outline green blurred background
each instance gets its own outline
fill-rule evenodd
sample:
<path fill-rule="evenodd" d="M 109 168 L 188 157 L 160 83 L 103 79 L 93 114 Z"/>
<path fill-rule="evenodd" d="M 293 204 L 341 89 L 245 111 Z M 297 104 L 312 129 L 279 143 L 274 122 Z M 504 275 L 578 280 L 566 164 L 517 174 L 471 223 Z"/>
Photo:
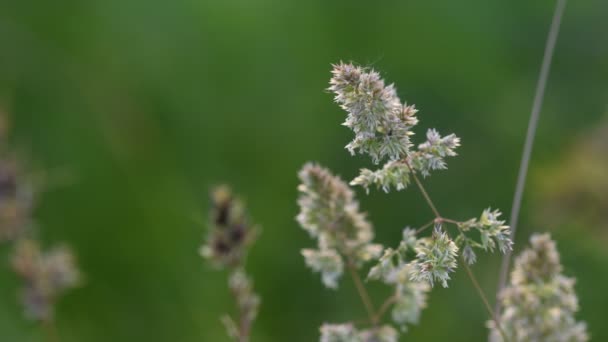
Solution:
<path fill-rule="evenodd" d="M 370 167 L 367 158 L 350 156 L 344 149 L 352 134 L 340 125 L 345 116 L 326 91 L 331 63 L 343 60 L 372 65 L 397 86 L 400 96 L 420 109 L 418 137 L 431 126 L 444 133 L 455 132 L 464 140 L 458 157 L 449 161 L 450 171 L 436 172 L 425 184 L 444 216 L 462 219 L 477 216 L 488 205 L 509 212 L 528 117 L 554 1 L 474 1 L 188 0 L 170 1 L 108 0 L 68 0 L 50 1 L 0 0 L 0 108 L 12 116 L 11 147 L 52 176 L 68 172 L 72 181 L 46 190 L 35 213 L 45 242 L 70 241 L 86 276 L 86 286 L 69 293 L 58 306 L 57 325 L 63 341 L 228 341 L 218 317 L 232 309 L 225 276 L 205 265 L 197 253 L 205 232 L 209 186 L 227 181 L 246 199 L 255 220 L 263 226 L 263 233 L 249 257 L 249 267 L 264 301 L 252 341 L 315 341 L 322 321 L 337 322 L 363 317 L 365 313 L 350 282 L 345 281 L 338 292 L 323 289 L 318 276 L 305 268 L 298 250 L 313 244 L 295 222 L 297 171 L 308 160 L 318 161 L 349 180 L 363 167 Z M 591 133 L 608 123 L 608 1 L 572 1 L 567 5 L 538 132 L 516 248 L 520 249 L 532 231 L 550 231 L 558 240 L 566 273 L 576 277 L 582 312 L 594 341 L 608 341 L 606 318 L 608 303 L 608 196 L 608 163 L 596 162 L 608 158 L 607 134 Z M 485 341 L 487 315 L 464 272 L 457 272 L 449 289 L 435 288 L 421 321 L 403 341 Z M 403 226 L 426 223 L 432 215 L 415 189 L 398 193 L 358 192 L 363 207 L 374 222 L 379 242 L 395 246 Z M 5 245 L 0 250 L 0 341 L 43 341 L 39 327 L 23 319 L 17 297 L 18 282 L 9 270 Z M 486 293 L 495 291 L 500 258 L 485 254 L 474 268 Z M 605 147 L 587 158 L 577 158 L 594 135 Z M 387 293 L 383 286 L 370 285 L 377 302 Z M 589 184 L 588 162 L 595 162 L 594 181 Z"/>

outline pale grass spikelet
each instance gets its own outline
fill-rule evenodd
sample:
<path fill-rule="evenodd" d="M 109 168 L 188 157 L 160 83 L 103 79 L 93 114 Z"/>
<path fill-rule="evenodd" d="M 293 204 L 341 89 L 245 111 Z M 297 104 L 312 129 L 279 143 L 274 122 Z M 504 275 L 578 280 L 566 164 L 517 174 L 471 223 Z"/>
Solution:
<path fill-rule="evenodd" d="M 418 146 L 418 153 L 415 153 L 410 156 L 410 162 L 413 168 L 419 171 L 424 177 L 429 176 L 431 170 L 440 170 L 447 169 L 447 165 L 444 158 L 447 157 L 457 156 L 455 149 L 460 146 L 460 138 L 453 134 L 450 134 L 442 138 L 435 129 L 429 129 L 427 132 L 427 141 L 426 141 Z"/>
<path fill-rule="evenodd" d="M 354 140 L 346 146 L 353 155 L 357 150 L 361 153 L 369 154 L 376 165 L 381 160 L 387 158 L 394 160 L 401 158 L 407 154 L 411 145 L 410 141 L 411 129 L 417 122 L 415 108 L 402 104 L 393 85 L 386 85 L 377 72 L 342 62 L 333 66 L 329 90 L 335 94 L 335 100 L 348 114 L 344 125 L 352 129 L 355 134 Z"/>
<path fill-rule="evenodd" d="M 354 267 L 359 267 L 365 262 L 378 257 L 382 251 L 382 247 L 372 243 L 374 236 L 373 228 L 360 211 L 358 202 L 355 200 L 353 191 L 338 177 L 331 174 L 328 170 L 313 164 L 306 164 L 299 173 L 301 183 L 298 187 L 300 194 L 298 201 L 300 212 L 296 218 L 299 224 L 308 232 L 310 236 L 317 239 L 318 250 L 306 249 L 302 251 L 307 264 L 313 271 L 321 273 L 324 285 L 330 288 L 336 288 L 345 263 L 353 263 Z"/>
<path fill-rule="evenodd" d="M 456 244 L 442 228 L 440 225 L 436 225 L 432 237 L 420 239 L 416 246 L 416 260 L 412 274 L 412 279 L 419 281 L 428 281 L 431 286 L 438 280 L 444 288 L 448 286 L 447 282 L 450 278 L 450 273 L 454 272 L 457 266 L 458 248 Z"/>
<path fill-rule="evenodd" d="M 457 240 L 458 243 L 462 243 L 465 247 L 464 254 L 465 260 L 470 264 L 475 263 L 476 257 L 472 247 L 477 248 L 492 252 L 497 248 L 503 254 L 512 249 L 513 242 L 510 237 L 510 227 L 506 225 L 504 220 L 498 218 L 503 214 L 498 210 L 494 210 L 488 208 L 484 210 L 479 219 L 474 218 L 467 221 L 458 223 L 459 227 L 463 233 Z M 477 230 L 481 239 L 478 241 L 465 234 L 472 229 Z"/>
<path fill-rule="evenodd" d="M 371 267 L 368 274 L 367 278 L 374 280 L 382 280 L 388 283 L 393 283 L 393 281 L 387 279 L 394 279 L 394 274 L 396 269 L 395 258 L 398 258 L 398 251 L 394 250 L 391 248 L 387 248 L 379 259 L 378 263 Z"/>
<path fill-rule="evenodd" d="M 510 230 L 508 225 L 505 225 L 505 220 L 499 220 L 498 217 L 501 216 L 501 212 L 497 210 L 492 211 L 489 207 L 482 214 L 478 223 L 477 229 L 480 231 L 481 237 L 482 249 L 493 251 L 496 246 L 504 254 L 507 250 L 511 250 L 513 243 L 510 238 Z"/>
<path fill-rule="evenodd" d="M 352 324 L 330 324 L 324 323 L 320 328 L 320 342 L 362 342 L 355 328 Z"/>
<path fill-rule="evenodd" d="M 464 261 L 469 265 L 475 264 L 477 260 L 477 257 L 471 245 L 467 243 L 467 244 L 464 245 L 463 251 L 462 253 Z"/>
<path fill-rule="evenodd" d="M 360 332 L 359 335 L 362 342 L 398 342 L 399 338 L 398 332 L 392 326 L 388 325 L 383 325 L 376 328 L 371 328 Z"/>
<path fill-rule="evenodd" d="M 52 321 L 54 310 L 54 305 L 59 296 L 63 295 L 66 291 L 79 285 L 81 277 L 76 265 L 72 252 L 65 246 L 56 247 L 46 252 L 42 251 L 36 241 L 29 239 L 20 239 L 16 244 L 15 250 L 12 259 L 13 270 L 24 280 L 24 286 L 21 293 L 21 297 L 25 310 L 26 316 L 37 321 Z"/>
<path fill-rule="evenodd" d="M 377 280 L 381 280 L 386 284 L 394 287 L 394 302 L 391 314 L 393 321 L 400 326 L 403 331 L 407 331 L 407 324 L 418 324 L 421 312 L 426 307 L 427 299 L 427 295 L 430 290 L 430 284 L 426 281 L 418 281 L 413 279 L 412 274 L 415 264 L 412 260 L 408 260 L 408 254 L 412 253 L 418 243 L 414 230 L 407 228 L 403 232 L 403 238 L 399 246 L 396 250 L 387 248 L 377 264 L 371 268 L 368 275 L 368 279 Z"/>
<path fill-rule="evenodd" d="M 402 331 L 407 331 L 407 324 L 417 324 L 419 323 L 422 310 L 427 307 L 428 292 L 430 291 L 430 285 L 426 282 L 411 280 L 411 271 L 410 267 L 403 267 L 400 279 L 396 286 L 396 300 L 392 309 L 391 316 L 394 322 L 401 327 Z"/>
<path fill-rule="evenodd" d="M 344 263 L 342 258 L 336 250 L 332 249 L 324 249 L 320 250 L 310 249 L 303 249 L 301 253 L 304 257 L 306 265 L 315 272 L 320 272 L 322 277 L 322 282 L 326 287 L 334 289 L 338 287 L 338 281 L 342 275 L 344 270 Z"/>
<path fill-rule="evenodd" d="M 499 296 L 502 305 L 502 309 L 499 315 L 499 322 L 510 342 L 584 342 L 589 340 L 585 323 L 576 321 L 575 314 L 579 309 L 577 296 L 574 290 L 575 279 L 562 275 L 562 268 L 555 243 L 548 234 L 537 234 L 532 236 L 530 240 L 531 246 L 523 251 L 516 259 L 510 280 L 510 284 L 502 290 Z M 488 322 L 491 342 L 505 342 L 493 322 Z"/>
<path fill-rule="evenodd" d="M 367 169 L 360 169 L 360 175 L 351 181 L 349 185 L 359 185 L 364 187 L 367 193 L 369 193 L 369 188 L 373 185 L 387 193 L 390 191 L 391 187 L 393 187 L 398 191 L 406 188 L 410 182 L 410 171 L 401 161 L 389 161 L 381 169 L 374 171 Z"/>
<path fill-rule="evenodd" d="M 417 150 L 412 149 L 411 136 L 414 134 L 412 130 L 419 120 L 415 116 L 418 111 L 415 106 L 402 103 L 393 84 L 387 86 L 377 71 L 341 62 L 333 66 L 329 90 L 335 94 L 334 99 L 348 114 L 344 125 L 350 128 L 355 134 L 355 138 L 347 145 L 347 149 L 353 154 L 357 152 L 370 155 L 374 164 L 378 164 L 382 160 L 388 159 L 383 168 L 376 171 L 361 169 L 360 176 L 351 181 L 351 185 L 361 185 L 367 190 L 373 185 L 387 192 L 392 186 L 398 191 L 406 188 L 409 183 L 410 173 L 414 170 L 425 176 L 429 175 L 431 170 L 438 170 L 447 168 L 444 158 L 456 155 L 455 150 L 460 144 L 460 139 L 453 134 L 442 137 L 433 128 L 427 131 L 427 141 L 419 145 Z"/>
<path fill-rule="evenodd" d="M 320 338 L 320 342 L 398 342 L 398 332 L 392 327 L 388 325 L 384 325 L 379 327 L 358 331 L 353 324 L 348 323 L 342 324 L 326 324 L 321 325 L 320 331 L 321 335 Z"/>

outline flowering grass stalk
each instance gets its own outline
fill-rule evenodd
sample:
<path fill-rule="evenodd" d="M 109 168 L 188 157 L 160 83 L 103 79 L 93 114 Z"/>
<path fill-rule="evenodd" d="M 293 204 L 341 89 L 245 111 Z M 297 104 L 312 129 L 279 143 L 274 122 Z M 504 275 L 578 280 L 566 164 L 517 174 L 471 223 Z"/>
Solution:
<path fill-rule="evenodd" d="M 22 281 L 22 288 L 19 296 L 23 306 L 25 317 L 39 323 L 46 333 L 49 340 L 55 341 L 59 340 L 54 324 L 55 306 L 60 297 L 70 290 L 81 284 L 81 275 L 77 267 L 74 254 L 68 246 L 64 245 L 55 246 L 47 250 L 43 250 L 41 243 L 37 238 L 36 227 L 33 212 L 36 201 L 36 186 L 17 159 L 7 151 L 1 150 L 0 155 L 0 242 L 8 245 L 13 249 L 11 259 L 12 269 Z M 6 132 L 2 130 L 0 137 L 2 141 Z M 0 118 L 1 123 L 5 123 L 4 118 Z"/>
<path fill-rule="evenodd" d="M 227 186 L 219 186 L 213 190 L 211 194 L 212 206 L 210 212 L 209 230 L 207 239 L 200 250 L 202 256 L 218 269 L 228 269 L 230 273 L 228 283 L 231 294 L 234 298 L 237 310 L 236 319 L 227 315 L 223 316 L 222 320 L 230 337 L 234 340 L 240 342 L 248 342 L 250 337 L 251 327 L 257 315 L 260 303 L 260 298 L 253 290 L 253 283 L 245 271 L 245 262 L 248 250 L 255 240 L 257 228 L 251 224 L 242 201 L 235 197 Z"/>
<path fill-rule="evenodd" d="M 393 324 L 405 332 L 408 326 L 417 323 L 426 304 L 429 291 L 437 283 L 447 288 L 452 273 L 457 269 L 459 256 L 491 315 L 490 305 L 469 268 L 478 259 L 475 250 L 506 252 L 512 248 L 509 229 L 499 217 L 500 211 L 487 209 L 477 218 L 459 221 L 442 217 L 417 176 L 429 177 L 432 171 L 447 169 L 446 158 L 456 156 L 456 148 L 460 146 L 460 138 L 453 134 L 442 136 L 434 129 L 427 130 L 425 141 L 415 146 L 412 140 L 414 127 L 418 124 L 416 108 L 401 101 L 393 85 L 387 85 L 376 71 L 347 63 L 340 63 L 333 66 L 329 90 L 335 94 L 335 101 L 348 113 L 344 124 L 354 132 L 354 139 L 345 147 L 349 152 L 369 155 L 373 164 L 385 163 L 377 170 L 362 169 L 359 175 L 349 183 L 354 186 L 362 186 L 368 193 L 372 186 L 386 191 L 407 189 L 413 179 L 434 214 L 430 222 L 417 230 L 406 228 L 397 248 L 385 247 L 373 241 L 374 232 L 371 224 L 360 210 L 353 192 L 347 184 L 328 170 L 316 164 L 306 164 L 300 172 L 299 199 L 300 213 L 296 219 L 317 243 L 317 248 L 302 250 L 306 264 L 315 272 L 319 272 L 325 287 L 336 289 L 343 274 L 348 269 L 368 313 L 368 328 L 362 329 L 352 322 L 340 324 L 324 324 L 321 328 L 321 342 L 333 341 L 390 342 L 397 341 L 399 335 Z M 373 304 L 359 275 L 365 264 L 371 262 L 372 266 L 366 279 L 380 281 L 393 288 L 393 292 L 378 308 Z M 391 309 L 392 324 L 382 324 L 384 314 Z M 429 227 L 435 227 L 430 236 L 420 236 Z M 453 234 L 448 230 L 451 225 L 455 228 Z"/>

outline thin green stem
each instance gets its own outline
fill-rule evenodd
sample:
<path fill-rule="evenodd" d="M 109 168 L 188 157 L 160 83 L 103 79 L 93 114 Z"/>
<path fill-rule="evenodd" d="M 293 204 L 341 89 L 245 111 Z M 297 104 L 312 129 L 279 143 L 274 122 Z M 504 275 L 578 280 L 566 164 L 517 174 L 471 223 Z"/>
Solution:
<path fill-rule="evenodd" d="M 434 218 L 433 220 L 432 220 L 419 228 L 416 231 L 416 235 L 420 234 L 421 233 L 433 225 L 436 221 Z"/>
<path fill-rule="evenodd" d="M 365 307 L 369 317 L 370 322 L 375 326 L 379 323 L 376 315 L 374 306 L 368 292 L 361 279 L 351 259 L 347 264 L 347 268 L 352 278 L 359 295 Z"/>
<path fill-rule="evenodd" d="M 457 221 L 452 219 L 445 218 L 441 218 L 441 221 L 444 222 L 451 223 L 459 227 L 462 223 L 461 221 Z"/>
<path fill-rule="evenodd" d="M 497 316 L 494 313 L 487 297 L 480 286 L 475 276 L 466 261 L 463 258 L 462 263 L 470 279 L 477 291 L 484 304 L 485 307 L 488 313 L 493 320 L 502 337 L 505 342 L 509 341 L 506 334 L 498 320 Z"/>
<path fill-rule="evenodd" d="M 60 341 L 59 336 L 54 322 L 52 319 L 49 319 L 41 321 L 41 325 L 45 335 L 46 341 L 51 342 L 58 342 Z"/>
<path fill-rule="evenodd" d="M 509 341 L 497 318 L 497 316 L 492 309 L 488 300 L 485 294 L 481 288 L 476 278 L 467 263 L 463 259 L 463 264 L 466 271 L 477 292 L 488 312 L 490 317 L 494 322 L 505 342 Z M 446 222 L 455 224 L 458 228 L 460 234 L 464 234 L 460 227 L 460 222 L 455 220 L 442 218 L 424 187 L 407 161 L 406 163 L 419 189 L 429 206 L 435 214 L 436 218 L 433 222 Z"/>
<path fill-rule="evenodd" d="M 380 321 L 391 306 L 392 305 L 396 302 L 398 298 L 396 294 L 393 294 L 393 295 L 386 299 L 384 303 L 381 306 L 376 315 L 377 321 Z"/>
<path fill-rule="evenodd" d="M 412 176 L 421 192 L 427 203 L 432 210 L 437 219 L 441 219 L 441 216 L 438 211 L 422 184 L 415 172 L 407 160 L 405 162 Z"/>

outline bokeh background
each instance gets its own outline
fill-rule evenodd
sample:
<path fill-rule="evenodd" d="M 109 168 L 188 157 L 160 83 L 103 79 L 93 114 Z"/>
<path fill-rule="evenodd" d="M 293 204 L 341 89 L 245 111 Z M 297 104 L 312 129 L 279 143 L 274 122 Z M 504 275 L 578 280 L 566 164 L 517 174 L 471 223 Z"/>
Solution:
<path fill-rule="evenodd" d="M 352 284 L 345 280 L 337 293 L 323 288 L 317 275 L 305 268 L 298 250 L 313 244 L 295 222 L 297 171 L 306 161 L 316 160 L 349 180 L 363 167 L 370 167 L 368 158 L 351 157 L 343 147 L 352 135 L 341 123 L 345 116 L 326 91 L 331 63 L 342 60 L 371 65 L 397 86 L 401 97 L 419 108 L 418 138 L 429 127 L 459 135 L 463 141 L 459 157 L 449 160 L 449 169 L 426 180 L 427 189 L 444 215 L 463 219 L 476 216 L 488 205 L 509 212 L 530 108 L 554 1 L 545 0 L 483 1 L 368 1 L 190 0 L 168 1 L 112 0 L 62 0 L 56 1 L 0 0 L 0 109 L 12 117 L 10 144 L 34 169 L 46 171 L 49 182 L 35 213 L 45 243 L 67 241 L 75 248 L 86 279 L 85 286 L 68 294 L 59 304 L 56 322 L 62 341 L 228 341 L 218 316 L 233 310 L 226 286 L 226 275 L 205 265 L 197 252 L 204 236 L 209 186 L 227 182 L 246 199 L 253 217 L 264 229 L 247 262 L 264 301 L 252 341 L 316 341 L 321 322 L 339 322 L 365 316 Z M 608 267 L 608 2 L 600 0 L 571 1 L 566 8 L 535 145 L 516 248 L 520 251 L 532 231 L 549 231 L 558 239 L 566 274 L 577 277 L 581 308 L 579 317 L 587 321 L 594 341 L 607 341 Z M 464 272 L 457 272 L 448 289 L 435 288 L 421 322 L 402 340 L 417 341 L 485 341 L 487 315 Z M 421 225 L 432 215 L 414 188 L 405 192 L 358 194 L 377 231 L 377 241 L 394 246 L 404 225 Z M 8 268 L 8 246 L 0 246 L 0 341 L 43 341 L 40 328 L 24 319 L 17 298 L 18 281 Z M 500 258 L 485 254 L 474 268 L 487 294 L 495 290 Z M 388 289 L 372 284 L 372 294 L 378 303 Z"/>

